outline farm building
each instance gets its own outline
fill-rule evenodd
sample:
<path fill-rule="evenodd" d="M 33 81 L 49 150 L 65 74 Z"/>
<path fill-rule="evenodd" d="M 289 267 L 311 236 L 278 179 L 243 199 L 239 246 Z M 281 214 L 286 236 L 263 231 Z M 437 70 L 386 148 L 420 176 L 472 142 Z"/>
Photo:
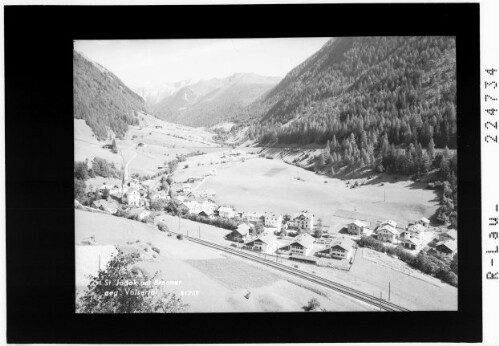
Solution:
<path fill-rule="evenodd" d="M 233 208 L 225 207 L 220 207 L 218 210 L 219 216 L 221 217 L 228 218 L 232 218 L 235 216 L 235 212 Z"/>
<path fill-rule="evenodd" d="M 452 259 L 452 258 L 457 251 L 457 241 L 453 240 L 448 240 L 450 241 L 442 241 L 437 243 L 435 247 L 435 249 L 438 255 L 442 257 Z"/>
<path fill-rule="evenodd" d="M 273 253 L 276 249 L 278 245 L 278 242 L 276 241 L 276 237 L 270 234 L 262 234 L 257 238 L 246 243 L 245 242 L 245 247 L 252 250 L 264 252 L 269 253 Z"/>
<path fill-rule="evenodd" d="M 289 244 L 279 248 L 278 253 L 287 253 L 303 255 L 307 256 L 311 255 L 313 247 L 314 239 L 310 234 L 305 233 L 299 235 L 291 240 Z"/>
<path fill-rule="evenodd" d="M 327 247 L 323 250 L 317 252 L 316 254 L 321 257 L 328 257 L 342 259 L 348 259 L 352 256 L 355 245 L 354 241 L 348 238 L 342 237 L 342 238 L 334 241 Z"/>
<path fill-rule="evenodd" d="M 364 222 L 357 220 L 354 221 L 348 224 L 347 229 L 349 234 L 358 235 L 364 233 L 364 229 L 367 228 L 368 224 Z"/>
<path fill-rule="evenodd" d="M 282 223 L 282 215 L 276 213 L 270 212 L 265 212 L 265 216 L 264 214 L 265 219 L 264 223 L 266 227 L 278 228 L 276 229 L 280 231 Z"/>

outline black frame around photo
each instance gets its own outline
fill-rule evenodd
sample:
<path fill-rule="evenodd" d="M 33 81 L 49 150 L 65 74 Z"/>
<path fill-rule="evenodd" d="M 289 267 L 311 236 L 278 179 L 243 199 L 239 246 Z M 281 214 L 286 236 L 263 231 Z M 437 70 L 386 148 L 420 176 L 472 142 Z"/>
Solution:
<path fill-rule="evenodd" d="M 479 4 L 447 4 L 342 4 L 167 6 L 5 6 L 6 172 L 7 316 L 7 337 L 9 343 L 257 343 L 368 342 L 477 342 L 482 340 L 480 120 Z M 73 159 L 73 125 L 72 62 L 73 40 L 86 39 L 232 38 L 369 36 L 443 35 L 456 37 L 457 55 L 459 230 L 459 279 L 458 312 L 363 313 L 358 312 L 324 313 L 252 313 L 95 315 L 75 314 Z"/>

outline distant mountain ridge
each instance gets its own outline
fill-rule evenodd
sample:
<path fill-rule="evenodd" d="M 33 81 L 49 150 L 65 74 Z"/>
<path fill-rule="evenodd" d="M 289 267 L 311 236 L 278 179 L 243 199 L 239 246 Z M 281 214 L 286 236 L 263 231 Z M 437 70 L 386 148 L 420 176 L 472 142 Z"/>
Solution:
<path fill-rule="evenodd" d="M 101 140 L 107 139 L 111 130 L 117 136 L 123 136 L 128 129 L 128 125 L 138 125 L 137 111 L 138 112 L 147 110 L 143 99 L 129 88 L 115 75 L 100 65 L 91 61 L 75 50 L 73 54 L 74 119 L 83 119 L 92 130 L 97 138 Z"/>
<path fill-rule="evenodd" d="M 244 108 L 263 95 L 280 81 L 280 77 L 266 77 L 251 73 L 237 73 L 225 78 L 216 78 L 208 80 L 202 80 L 196 83 L 184 86 L 171 95 L 165 97 L 155 104 L 150 105 L 151 113 L 159 118 L 164 120 L 194 127 L 205 126 L 211 126 L 231 119 L 243 113 Z"/>

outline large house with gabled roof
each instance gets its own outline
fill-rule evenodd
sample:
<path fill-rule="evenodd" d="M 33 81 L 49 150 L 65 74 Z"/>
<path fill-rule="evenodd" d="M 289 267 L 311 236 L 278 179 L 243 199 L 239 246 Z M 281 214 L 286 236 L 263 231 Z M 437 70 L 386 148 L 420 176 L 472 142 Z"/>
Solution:
<path fill-rule="evenodd" d="M 271 234 L 262 234 L 256 238 L 245 243 L 245 247 L 252 250 L 257 251 L 269 253 L 273 253 L 276 249 L 278 245 L 278 243 L 275 236 Z"/>
<path fill-rule="evenodd" d="M 448 240 L 450 241 L 442 241 L 437 243 L 435 247 L 435 249 L 438 255 L 444 258 L 452 259 L 455 253 L 457 253 L 457 241 L 453 240 Z"/>
<path fill-rule="evenodd" d="M 279 248 L 277 252 L 280 253 L 286 253 L 310 256 L 313 248 L 314 239 L 309 233 L 304 233 L 297 236 L 291 240 L 289 244 L 286 245 Z"/>
<path fill-rule="evenodd" d="M 317 252 L 316 255 L 320 257 L 326 257 L 342 259 L 348 259 L 352 256 L 353 250 L 355 246 L 355 242 L 351 239 L 346 237 L 342 237 L 342 238 L 334 240 L 326 248 L 322 250 Z"/>
<path fill-rule="evenodd" d="M 376 229 L 375 232 L 377 239 L 384 242 L 388 242 L 395 243 L 399 234 L 399 233 L 395 227 L 388 223 L 384 223 Z"/>

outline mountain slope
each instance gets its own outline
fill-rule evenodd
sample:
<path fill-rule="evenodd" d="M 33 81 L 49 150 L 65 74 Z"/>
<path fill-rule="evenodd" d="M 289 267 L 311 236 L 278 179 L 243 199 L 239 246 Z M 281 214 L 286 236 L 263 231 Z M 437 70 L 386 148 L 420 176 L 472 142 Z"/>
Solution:
<path fill-rule="evenodd" d="M 242 110 L 255 100 L 273 87 L 280 79 L 276 77 L 265 77 L 254 74 L 238 73 L 226 78 L 220 79 L 203 80 L 194 84 L 188 85 L 182 88 L 174 94 L 164 98 L 156 104 L 151 107 L 151 113 L 163 120 L 169 121 L 191 126 L 211 126 L 221 122 L 229 120 L 241 113 Z"/>
<path fill-rule="evenodd" d="M 138 124 L 136 113 L 145 110 L 144 100 L 132 91 L 115 75 L 100 65 L 90 61 L 74 50 L 73 57 L 74 111 L 74 119 L 83 119 L 93 131 L 98 139 L 105 140 L 108 136 L 109 130 L 118 136 L 122 136 L 126 133 L 128 126 Z"/>
<path fill-rule="evenodd" d="M 386 135 L 391 145 L 406 145 L 416 141 L 426 147 L 432 137 L 437 147 L 456 148 L 456 118 L 455 39 L 451 37 L 361 37 L 357 38 L 332 38 L 318 52 L 294 69 L 272 90 L 264 97 L 252 104 L 251 109 L 260 116 L 248 132 L 251 139 L 256 139 L 265 144 L 279 143 L 302 144 L 323 144 L 334 139 L 340 142 L 353 134 L 358 142 L 364 131 L 374 146 L 378 144 L 378 139 Z"/>

